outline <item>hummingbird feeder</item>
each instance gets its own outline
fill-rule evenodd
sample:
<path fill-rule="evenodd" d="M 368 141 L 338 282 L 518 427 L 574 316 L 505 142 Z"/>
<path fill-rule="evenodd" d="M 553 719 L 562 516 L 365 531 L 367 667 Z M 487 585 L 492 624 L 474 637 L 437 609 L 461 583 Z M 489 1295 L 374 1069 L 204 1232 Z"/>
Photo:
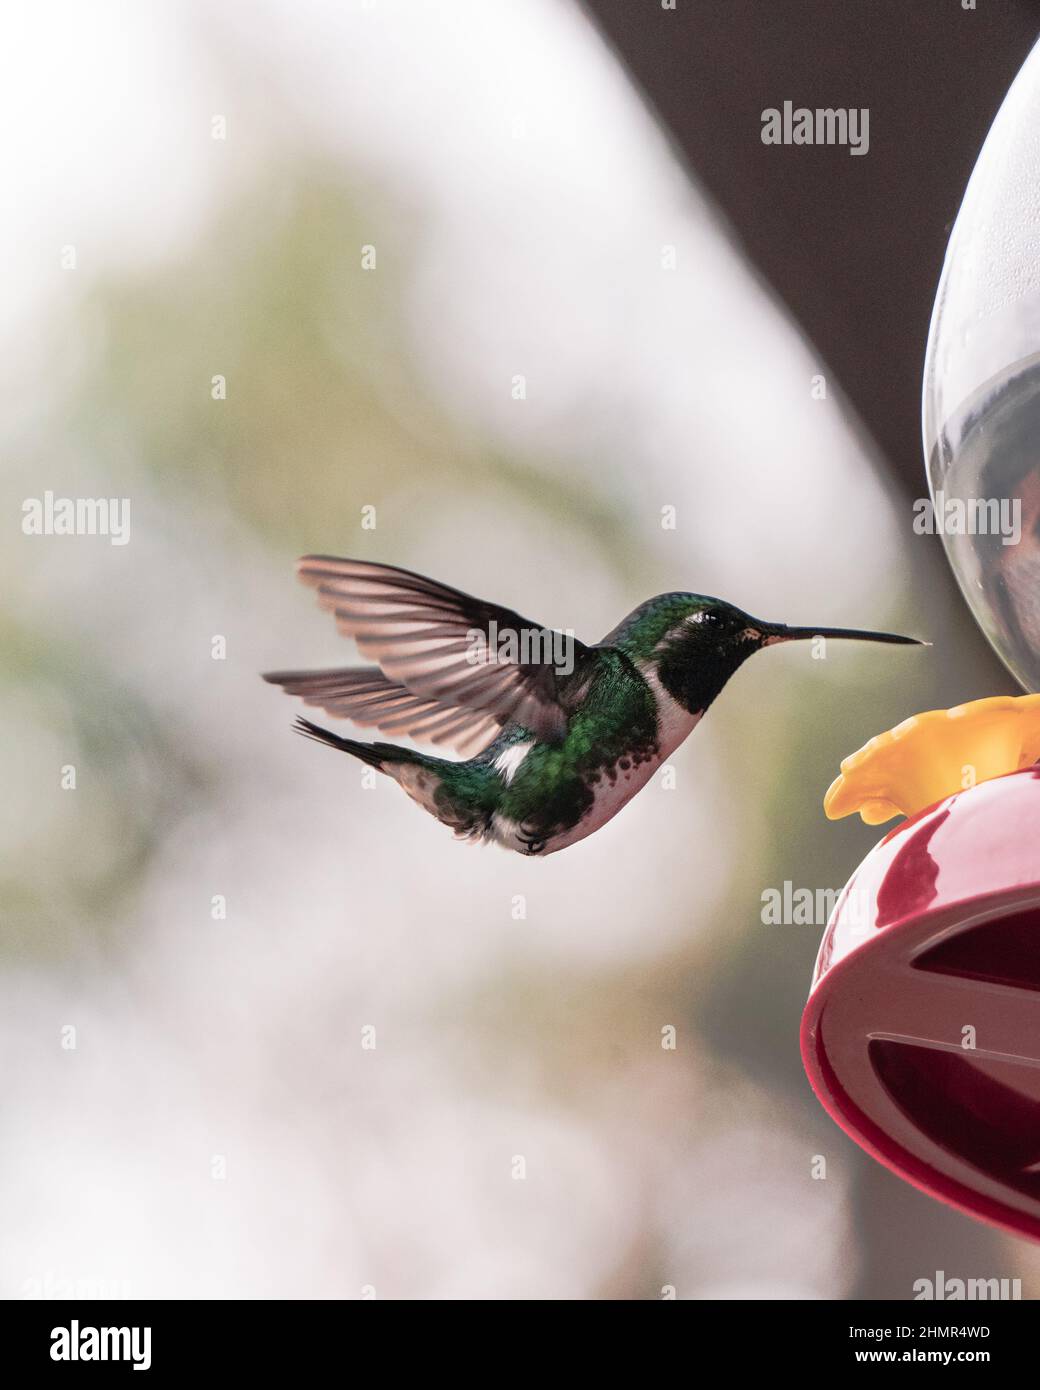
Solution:
<path fill-rule="evenodd" d="M 1015 1232 L 1040 1239 L 1040 851 L 1036 832 L 1040 816 L 1040 695 L 982 700 L 951 710 L 915 716 L 847 759 L 824 804 L 832 818 L 857 811 L 871 825 L 901 812 L 909 818 L 869 852 L 838 899 L 820 948 L 801 1032 L 802 1057 L 813 1090 L 836 1122 L 873 1156 L 927 1193 Z"/>
<path fill-rule="evenodd" d="M 911 718 L 846 759 L 824 802 L 831 818 L 857 812 L 871 825 L 906 816 L 865 858 L 840 896 L 824 933 L 802 1022 L 801 1053 L 812 1088 L 833 1118 L 867 1152 L 926 1193 L 1018 1234 L 1040 1240 L 1040 765 L 1040 694 L 984 700 Z M 933 316 L 925 367 L 924 430 L 933 516 L 965 598 L 992 646 L 1026 690 L 1040 690 L 1040 325 L 1040 223 L 1034 205 L 1040 178 L 1040 45 L 1036 46 L 1006 97 L 970 181 L 949 245 Z"/>

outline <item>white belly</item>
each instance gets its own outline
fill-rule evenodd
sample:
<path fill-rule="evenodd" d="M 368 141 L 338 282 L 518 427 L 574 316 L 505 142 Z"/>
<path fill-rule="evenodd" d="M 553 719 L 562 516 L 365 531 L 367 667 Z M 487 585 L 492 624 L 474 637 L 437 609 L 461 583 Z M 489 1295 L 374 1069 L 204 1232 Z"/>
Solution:
<path fill-rule="evenodd" d="M 665 761 L 695 728 L 701 716 L 687 712 L 665 692 L 652 671 L 643 671 L 644 676 L 653 689 L 657 699 L 659 738 L 657 754 L 652 758 L 623 770 L 619 764 L 603 773 L 595 787 L 593 805 L 576 825 L 545 842 L 538 855 L 543 856 L 564 848 L 592 834 L 618 813 L 623 807 L 658 771 Z M 497 815 L 492 819 L 492 836 L 500 844 L 523 853 L 531 853 L 515 823 Z"/>

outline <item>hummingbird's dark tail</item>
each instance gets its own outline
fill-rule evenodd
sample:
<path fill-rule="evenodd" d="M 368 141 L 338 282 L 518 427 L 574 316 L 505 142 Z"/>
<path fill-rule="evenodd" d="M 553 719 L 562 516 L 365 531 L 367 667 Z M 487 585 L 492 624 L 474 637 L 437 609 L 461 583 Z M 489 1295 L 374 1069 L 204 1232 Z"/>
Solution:
<path fill-rule="evenodd" d="M 385 764 L 389 761 L 397 764 L 421 760 L 421 756 L 391 743 L 379 743 L 369 744 L 340 736 L 318 726 L 299 716 L 293 727 L 296 732 L 331 747 L 348 753 L 380 771 L 386 771 Z"/>
<path fill-rule="evenodd" d="M 396 781 L 409 797 L 462 838 L 481 839 L 488 835 L 491 823 L 488 795 L 494 796 L 499 783 L 498 775 L 492 767 L 485 765 L 474 771 L 473 764 L 451 762 L 389 743 L 368 744 L 340 736 L 299 717 L 294 726 L 297 732 L 333 748 L 350 754 Z"/>

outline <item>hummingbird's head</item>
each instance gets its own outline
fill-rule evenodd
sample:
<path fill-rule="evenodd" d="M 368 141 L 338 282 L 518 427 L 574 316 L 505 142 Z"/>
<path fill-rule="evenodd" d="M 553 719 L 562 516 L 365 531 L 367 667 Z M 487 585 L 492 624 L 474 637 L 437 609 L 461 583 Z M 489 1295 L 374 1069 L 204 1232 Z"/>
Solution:
<path fill-rule="evenodd" d="M 724 600 L 690 593 L 671 593 L 658 596 L 639 607 L 603 641 L 619 647 L 642 669 L 653 669 L 665 690 L 689 711 L 698 713 L 707 707 L 746 658 L 762 648 L 785 642 L 812 639 L 847 639 L 900 644 L 919 644 L 917 639 L 894 634 L 839 628 L 794 627 L 759 620 Z"/>

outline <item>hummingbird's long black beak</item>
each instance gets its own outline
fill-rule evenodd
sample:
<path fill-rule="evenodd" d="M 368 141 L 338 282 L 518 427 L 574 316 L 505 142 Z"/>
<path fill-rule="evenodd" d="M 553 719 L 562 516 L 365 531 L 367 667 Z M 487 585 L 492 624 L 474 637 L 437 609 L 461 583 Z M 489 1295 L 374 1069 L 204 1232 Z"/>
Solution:
<path fill-rule="evenodd" d="M 812 639 L 819 637 L 831 639 L 843 639 L 893 644 L 931 646 L 929 642 L 905 635 L 843 628 L 826 628 L 797 627 L 780 624 L 760 624 L 759 629 L 763 635 L 762 645 L 767 646 L 783 642 Z"/>

